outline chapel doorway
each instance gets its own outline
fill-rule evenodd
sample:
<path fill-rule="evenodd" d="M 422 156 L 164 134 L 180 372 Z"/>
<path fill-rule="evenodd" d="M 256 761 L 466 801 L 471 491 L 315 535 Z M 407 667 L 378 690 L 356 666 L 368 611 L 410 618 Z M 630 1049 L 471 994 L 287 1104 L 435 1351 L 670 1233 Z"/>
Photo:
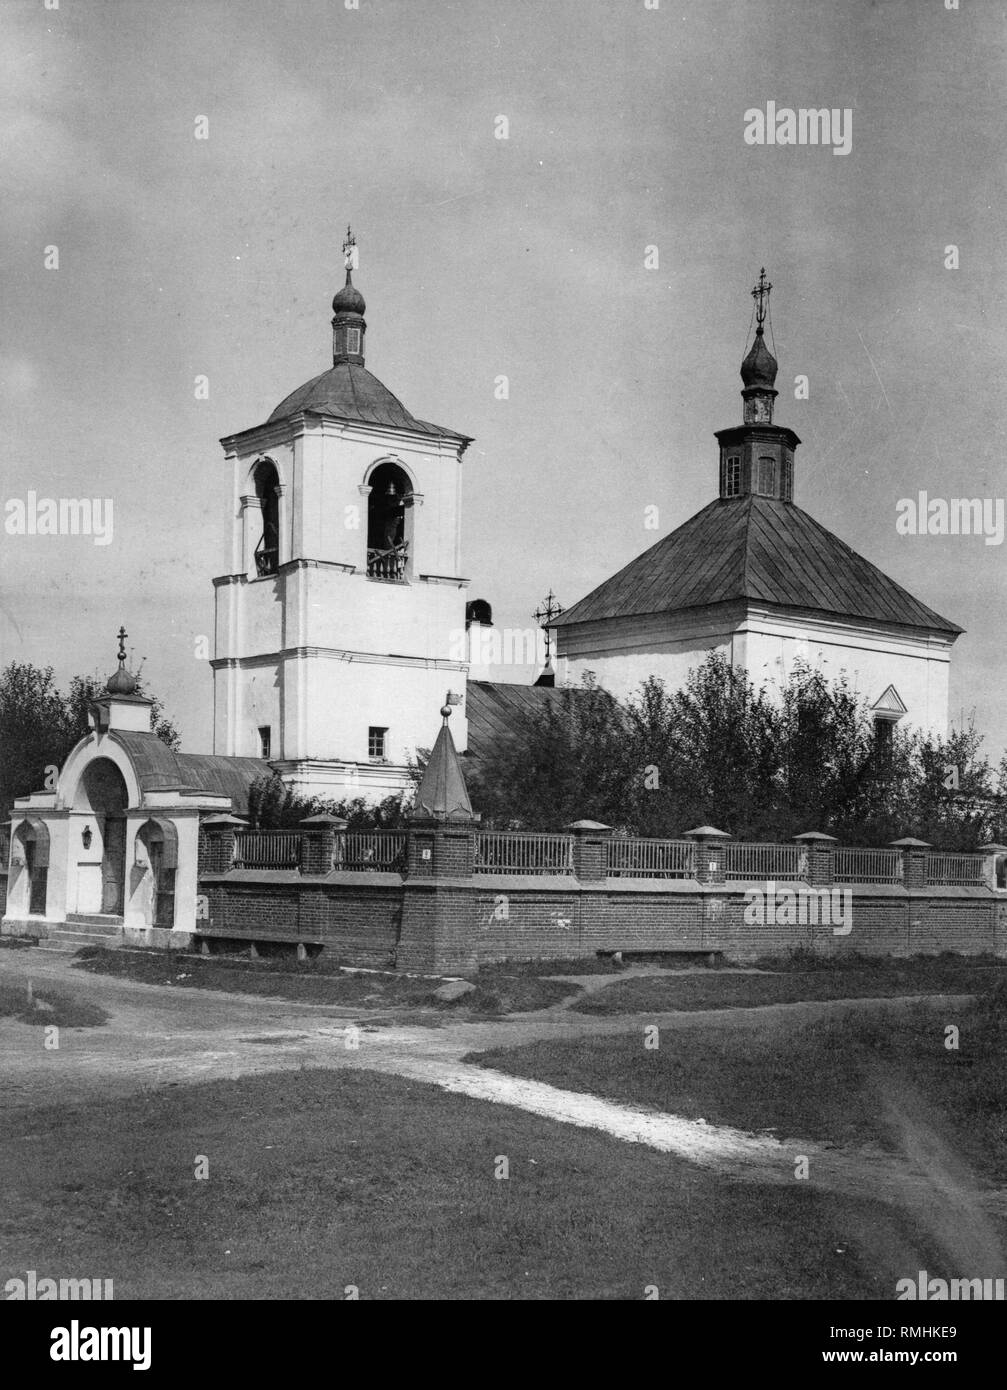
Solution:
<path fill-rule="evenodd" d="M 126 849 L 126 810 L 128 803 L 128 794 L 124 778 L 116 765 L 108 759 L 98 758 L 87 766 L 81 779 L 74 809 L 92 812 L 101 838 L 101 911 L 103 915 L 122 916 L 124 908 Z"/>

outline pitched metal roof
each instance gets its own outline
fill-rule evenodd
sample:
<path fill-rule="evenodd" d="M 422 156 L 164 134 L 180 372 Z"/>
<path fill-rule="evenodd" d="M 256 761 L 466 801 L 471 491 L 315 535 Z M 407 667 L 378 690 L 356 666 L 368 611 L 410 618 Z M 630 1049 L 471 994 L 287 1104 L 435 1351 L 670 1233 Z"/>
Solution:
<path fill-rule="evenodd" d="M 742 599 L 783 607 L 813 610 L 844 617 L 958 634 L 964 629 L 929 608 L 791 502 L 750 495 L 734 499 L 718 498 L 563 613 L 551 626 L 563 627 L 591 621 L 674 611 Z"/>
<path fill-rule="evenodd" d="M 420 433 L 471 442 L 469 437 L 449 429 L 416 419 L 384 385 L 362 365 L 348 362 L 341 362 L 303 385 L 285 398 L 270 415 L 267 424 L 282 421 L 302 412 L 311 413 L 347 420 L 405 429 Z"/>
<path fill-rule="evenodd" d="M 467 757 L 476 760 L 485 755 L 502 740 L 512 736 L 522 720 L 540 710 L 561 695 L 563 687 L 523 685 L 509 683 L 469 680 L 466 687 L 466 715 L 468 723 L 468 738 Z"/>
<path fill-rule="evenodd" d="M 473 812 L 459 758 L 445 716 L 426 767 L 411 814 L 415 818 L 429 817 L 438 820 L 473 820 Z"/>
<path fill-rule="evenodd" d="M 233 812 L 239 815 L 247 814 L 249 788 L 257 778 L 271 773 L 270 765 L 262 759 L 200 754 L 176 753 L 153 733 L 113 729 L 108 735 L 122 747 L 131 760 L 142 792 L 153 791 L 200 791 L 230 798 Z"/>

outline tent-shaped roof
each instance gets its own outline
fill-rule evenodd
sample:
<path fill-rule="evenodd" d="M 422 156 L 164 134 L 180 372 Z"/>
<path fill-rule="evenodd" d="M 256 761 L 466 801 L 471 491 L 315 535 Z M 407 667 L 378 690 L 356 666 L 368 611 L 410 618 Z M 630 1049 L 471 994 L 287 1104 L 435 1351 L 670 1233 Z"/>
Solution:
<path fill-rule="evenodd" d="M 307 382 L 285 398 L 271 414 L 267 423 L 276 423 L 301 413 L 312 413 L 351 421 L 404 429 L 423 434 L 470 442 L 469 437 L 446 428 L 416 419 L 388 389 L 364 366 L 351 362 L 342 362 Z"/>
<path fill-rule="evenodd" d="M 740 498 L 715 500 L 557 618 L 553 627 L 638 615 L 664 613 L 737 600 L 815 611 L 850 618 L 959 635 L 964 629 L 936 613 L 792 503 L 749 494 Z"/>

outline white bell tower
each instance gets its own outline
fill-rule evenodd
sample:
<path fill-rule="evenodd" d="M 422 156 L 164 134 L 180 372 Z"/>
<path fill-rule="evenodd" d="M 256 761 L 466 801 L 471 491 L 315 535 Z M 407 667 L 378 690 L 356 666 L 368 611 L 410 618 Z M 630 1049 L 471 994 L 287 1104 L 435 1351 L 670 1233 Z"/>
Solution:
<path fill-rule="evenodd" d="M 407 786 L 409 758 L 432 742 L 430 711 L 444 703 L 447 692 L 465 694 L 465 579 L 460 576 L 461 476 L 468 436 L 417 419 L 364 367 L 365 301 L 351 280 L 357 261 L 355 241 L 347 229 L 345 285 L 333 299 L 333 366 L 284 399 L 264 424 L 221 440 L 232 474 L 230 553 L 227 572 L 215 579 L 214 752 L 228 755 L 266 757 L 297 791 L 336 799 L 360 795 L 374 802 Z M 468 742 L 463 702 L 455 728 L 460 749 Z"/>

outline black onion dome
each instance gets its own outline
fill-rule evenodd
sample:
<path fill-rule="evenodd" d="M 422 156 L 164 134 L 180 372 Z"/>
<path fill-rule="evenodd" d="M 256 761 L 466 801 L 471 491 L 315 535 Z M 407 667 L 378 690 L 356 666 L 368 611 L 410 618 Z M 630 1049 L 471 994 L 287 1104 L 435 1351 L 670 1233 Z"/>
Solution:
<path fill-rule="evenodd" d="M 364 298 L 357 288 L 352 284 L 351 274 L 348 268 L 344 287 L 335 296 L 332 302 L 333 311 L 337 314 L 352 313 L 363 315 L 366 309 L 366 304 Z"/>
<path fill-rule="evenodd" d="M 106 686 L 107 692 L 111 694 L 124 695 L 136 694 L 137 684 L 135 677 L 128 672 L 121 663 L 118 670 L 107 679 Z"/>
<path fill-rule="evenodd" d="M 755 340 L 741 367 L 741 377 L 746 388 L 757 387 L 773 389 L 778 369 L 778 363 L 766 345 L 762 328 L 757 329 Z"/>

